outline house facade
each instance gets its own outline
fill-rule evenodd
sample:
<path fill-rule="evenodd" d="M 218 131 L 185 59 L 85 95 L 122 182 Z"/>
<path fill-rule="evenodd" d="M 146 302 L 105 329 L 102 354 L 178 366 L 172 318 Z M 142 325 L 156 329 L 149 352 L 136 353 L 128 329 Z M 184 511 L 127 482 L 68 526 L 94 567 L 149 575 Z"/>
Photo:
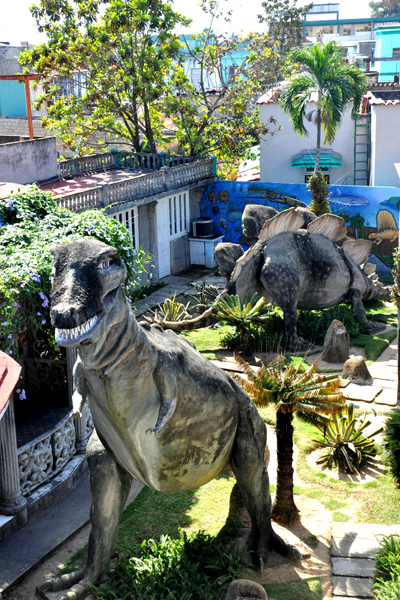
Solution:
<path fill-rule="evenodd" d="M 352 103 L 346 108 L 342 121 L 332 144 L 323 147 L 320 166 L 330 184 L 343 185 L 399 186 L 399 179 L 395 165 L 400 161 L 400 138 L 392 133 L 400 127 L 400 85 L 393 83 L 373 85 L 369 88 L 362 111 L 354 120 L 351 115 Z M 275 119 L 278 130 L 272 135 L 263 136 L 260 141 L 260 181 L 277 181 L 289 183 L 305 183 L 315 164 L 316 126 L 313 121 L 305 124 L 310 136 L 302 137 L 294 133 L 287 115 L 282 112 L 279 105 L 281 88 L 274 88 L 262 96 L 259 101 L 261 121 L 267 125 L 271 116 Z M 312 113 L 317 107 L 312 98 L 307 107 L 306 113 Z"/>

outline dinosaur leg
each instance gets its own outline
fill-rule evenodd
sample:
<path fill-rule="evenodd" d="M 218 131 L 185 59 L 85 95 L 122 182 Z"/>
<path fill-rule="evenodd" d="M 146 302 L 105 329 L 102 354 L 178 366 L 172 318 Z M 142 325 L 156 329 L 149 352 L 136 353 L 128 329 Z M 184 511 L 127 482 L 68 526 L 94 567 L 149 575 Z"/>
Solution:
<path fill-rule="evenodd" d="M 304 339 L 297 337 L 297 307 L 299 291 L 299 278 L 295 269 L 290 264 L 277 265 L 275 261 L 270 261 L 263 266 L 260 277 L 261 283 L 276 304 L 280 307 L 284 314 L 285 335 L 289 349 L 298 350 L 305 345 Z"/>
<path fill-rule="evenodd" d="M 294 547 L 287 544 L 274 532 L 271 522 L 271 502 L 269 488 L 269 479 L 264 460 L 264 456 L 266 440 L 266 428 L 254 405 L 248 405 L 241 410 L 239 423 L 232 455 L 230 460 L 230 464 L 236 477 L 240 492 L 251 519 L 252 530 L 248 548 L 254 552 L 253 558 L 257 567 L 262 570 L 266 562 L 269 550 L 275 550 L 285 556 L 291 555 L 299 557 L 300 555 Z"/>
<path fill-rule="evenodd" d="M 58 577 L 46 582 L 40 589 L 56 591 L 70 588 L 60 600 L 81 600 L 89 594 L 89 582 L 97 583 L 104 575 L 115 548 L 117 537 L 117 529 L 121 514 L 128 496 L 131 485 L 131 478 L 115 461 L 110 453 L 103 445 L 94 431 L 88 443 L 87 452 L 92 500 L 91 513 L 90 517 L 92 528 L 89 538 L 88 559 L 84 569 Z"/>
<path fill-rule="evenodd" d="M 357 320 L 362 323 L 368 323 L 366 312 L 362 300 L 362 295 L 359 289 L 353 289 L 349 292 L 348 296 L 353 306 L 356 316 Z"/>

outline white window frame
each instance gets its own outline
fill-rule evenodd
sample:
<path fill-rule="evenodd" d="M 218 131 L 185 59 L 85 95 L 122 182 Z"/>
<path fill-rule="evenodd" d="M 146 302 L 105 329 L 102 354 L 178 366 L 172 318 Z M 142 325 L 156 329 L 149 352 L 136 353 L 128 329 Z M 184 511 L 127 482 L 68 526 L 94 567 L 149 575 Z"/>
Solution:
<path fill-rule="evenodd" d="M 183 190 L 167 198 L 167 204 L 169 228 L 169 239 L 172 240 L 187 235 L 189 232 L 189 190 Z"/>
<path fill-rule="evenodd" d="M 132 242 L 132 246 L 136 251 L 139 247 L 139 236 L 138 213 L 138 207 L 131 207 L 114 213 L 110 216 L 121 223 L 125 225 L 128 230 Z"/>

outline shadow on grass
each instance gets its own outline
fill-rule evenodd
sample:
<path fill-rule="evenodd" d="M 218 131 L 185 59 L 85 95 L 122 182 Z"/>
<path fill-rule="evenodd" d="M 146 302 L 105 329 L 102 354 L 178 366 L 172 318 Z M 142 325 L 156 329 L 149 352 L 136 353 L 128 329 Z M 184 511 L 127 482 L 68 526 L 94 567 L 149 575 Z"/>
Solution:
<path fill-rule="evenodd" d="M 157 492 L 147 487 L 143 488 L 136 498 L 125 509 L 121 517 L 118 533 L 117 552 L 119 556 L 137 556 L 142 542 L 149 539 L 159 539 L 163 534 L 175 539 L 180 538 L 180 529 L 206 529 L 206 527 L 196 525 L 201 516 L 194 517 L 192 512 L 198 509 L 206 514 L 211 512 L 210 503 L 219 503 L 228 502 L 226 487 L 231 486 L 232 478 L 228 471 L 224 471 L 214 480 L 217 485 L 206 493 L 208 487 L 212 482 L 203 487 L 195 490 L 166 493 Z M 229 537 L 233 539 L 240 524 L 238 517 L 241 501 L 240 492 L 231 493 L 229 514 L 225 524 L 217 535 L 217 539 L 229 542 Z M 67 573 L 85 566 L 87 555 L 87 545 L 73 556 L 63 567 L 62 573 Z M 233 489 L 237 488 L 236 484 Z"/>

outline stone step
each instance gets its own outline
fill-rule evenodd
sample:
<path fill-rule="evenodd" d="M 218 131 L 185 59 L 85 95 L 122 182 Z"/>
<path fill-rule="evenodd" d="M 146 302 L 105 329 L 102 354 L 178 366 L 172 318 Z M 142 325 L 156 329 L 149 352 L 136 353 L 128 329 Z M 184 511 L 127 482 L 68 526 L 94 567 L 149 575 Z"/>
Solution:
<path fill-rule="evenodd" d="M 332 584 L 334 596 L 346 596 L 350 598 L 373 598 L 372 584 L 373 582 L 372 578 L 348 577 L 332 576 Z"/>
<path fill-rule="evenodd" d="M 332 574 L 338 576 L 352 577 L 373 578 L 374 576 L 376 561 L 370 558 L 358 559 L 360 558 L 352 558 L 332 557 Z"/>

